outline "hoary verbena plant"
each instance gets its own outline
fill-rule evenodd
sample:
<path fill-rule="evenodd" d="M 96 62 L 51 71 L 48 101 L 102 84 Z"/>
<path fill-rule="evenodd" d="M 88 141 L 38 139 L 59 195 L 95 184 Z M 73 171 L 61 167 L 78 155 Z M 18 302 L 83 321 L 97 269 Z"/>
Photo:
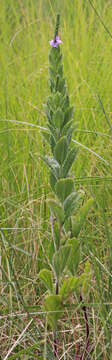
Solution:
<path fill-rule="evenodd" d="M 80 242 L 78 238 L 81 229 L 87 214 L 93 202 L 93 199 L 89 199 L 77 212 L 77 208 L 81 205 L 81 199 L 85 193 L 81 190 L 76 191 L 74 180 L 71 175 L 70 171 L 78 153 L 78 149 L 71 144 L 72 135 L 75 128 L 73 116 L 74 110 L 70 103 L 65 79 L 63 73 L 62 55 L 60 47 L 61 41 L 58 35 L 59 25 L 59 14 L 57 16 L 54 38 L 50 42 L 51 47 L 49 57 L 50 90 L 51 94 L 47 100 L 46 111 L 48 131 L 43 133 L 44 137 L 50 146 L 51 156 L 41 156 L 49 169 L 50 175 L 50 184 L 54 195 L 52 199 L 47 200 L 51 213 L 50 217 L 52 238 L 49 249 L 49 255 L 50 268 L 41 270 L 38 277 L 43 281 L 48 291 L 48 293 L 44 300 L 44 310 L 48 313 L 47 318 L 48 324 L 52 327 L 54 334 L 54 354 L 57 358 L 57 341 L 56 332 L 58 321 L 61 317 L 64 311 L 65 307 L 74 291 L 84 292 L 87 286 L 90 275 L 90 264 L 86 263 L 84 271 L 79 277 L 77 273 L 80 260 Z M 65 271 L 68 276 L 65 279 Z"/>

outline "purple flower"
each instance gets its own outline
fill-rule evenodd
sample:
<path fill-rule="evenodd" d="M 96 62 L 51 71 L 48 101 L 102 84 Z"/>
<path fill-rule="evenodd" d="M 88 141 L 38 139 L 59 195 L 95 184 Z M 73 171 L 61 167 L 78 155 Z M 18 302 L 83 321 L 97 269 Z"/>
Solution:
<path fill-rule="evenodd" d="M 58 44 L 62 43 L 62 42 L 59 37 L 60 36 L 56 36 L 56 38 L 50 41 L 50 45 L 54 47 L 58 48 Z"/>

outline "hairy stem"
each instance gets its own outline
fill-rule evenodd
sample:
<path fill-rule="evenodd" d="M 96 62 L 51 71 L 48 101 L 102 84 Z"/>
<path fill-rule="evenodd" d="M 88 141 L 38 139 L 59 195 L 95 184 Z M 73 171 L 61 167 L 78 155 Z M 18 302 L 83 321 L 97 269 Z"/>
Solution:
<path fill-rule="evenodd" d="M 89 351 L 88 349 L 89 343 L 89 326 L 87 314 L 87 310 L 85 305 L 83 305 L 82 308 L 84 315 L 85 326 L 86 332 L 86 340 L 84 349 L 81 355 L 80 360 L 84 360 L 86 357 Z M 80 301 L 83 302 L 83 299 L 81 294 L 80 297 Z"/>
<path fill-rule="evenodd" d="M 54 355 L 57 359 L 57 335 L 55 330 L 54 335 Z M 56 295 L 58 295 L 59 291 L 59 286 L 57 278 L 56 280 Z"/>
<path fill-rule="evenodd" d="M 50 219 L 51 227 L 51 231 L 54 244 L 55 251 L 57 250 L 55 241 L 54 230 L 54 221 L 57 219 L 53 218 L 52 214 L 51 213 Z M 54 345 L 53 353 L 54 351 L 54 355 L 57 359 L 57 335 L 55 330 L 54 332 L 54 344 L 53 347 Z M 57 296 L 59 292 L 59 288 L 58 279 L 56 279 L 56 294 Z"/>

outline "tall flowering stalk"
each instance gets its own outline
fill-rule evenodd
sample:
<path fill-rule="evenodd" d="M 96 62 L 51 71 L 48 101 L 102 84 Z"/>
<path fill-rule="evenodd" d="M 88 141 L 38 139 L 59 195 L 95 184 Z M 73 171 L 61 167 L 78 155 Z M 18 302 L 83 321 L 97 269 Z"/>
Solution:
<path fill-rule="evenodd" d="M 90 264 L 86 262 L 84 273 L 77 277 L 77 273 L 80 260 L 80 243 L 78 237 L 87 214 L 93 202 L 93 199 L 89 199 L 80 209 L 77 215 L 77 210 L 84 194 L 82 190 L 76 191 L 74 181 L 70 173 L 73 164 L 76 158 L 78 151 L 71 143 L 71 138 L 75 127 L 73 116 L 74 110 L 70 103 L 66 83 L 63 72 L 62 55 L 60 47 L 61 41 L 58 34 L 59 30 L 59 23 L 60 17 L 57 15 L 56 25 L 53 39 L 50 42 L 51 47 L 49 57 L 49 70 L 50 78 L 49 80 L 51 93 L 47 100 L 46 111 L 48 131 L 44 132 L 44 137 L 50 146 L 51 156 L 44 156 L 42 157 L 49 169 L 50 175 L 50 184 L 54 194 L 53 198 L 47 200 L 51 213 L 50 219 L 52 239 L 48 250 L 49 254 L 50 268 L 41 270 L 39 276 L 46 286 L 48 293 L 44 300 L 44 308 L 48 315 L 48 322 L 50 326 L 52 326 L 54 334 L 54 354 L 57 358 L 57 339 L 56 332 L 58 321 L 62 315 L 66 304 L 67 304 L 70 297 L 77 289 L 84 293 L 84 290 L 89 282 L 90 274 Z M 69 277 L 65 278 L 65 273 L 67 273 Z"/>

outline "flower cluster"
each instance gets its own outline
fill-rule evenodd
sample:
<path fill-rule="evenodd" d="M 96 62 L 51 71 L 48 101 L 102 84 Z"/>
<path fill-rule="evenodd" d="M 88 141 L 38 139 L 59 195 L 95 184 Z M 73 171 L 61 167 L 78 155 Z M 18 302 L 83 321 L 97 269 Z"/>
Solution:
<path fill-rule="evenodd" d="M 62 42 L 59 37 L 60 36 L 56 36 L 56 38 L 50 41 L 50 45 L 54 47 L 58 48 L 58 46 L 61 42 L 62 44 Z"/>

